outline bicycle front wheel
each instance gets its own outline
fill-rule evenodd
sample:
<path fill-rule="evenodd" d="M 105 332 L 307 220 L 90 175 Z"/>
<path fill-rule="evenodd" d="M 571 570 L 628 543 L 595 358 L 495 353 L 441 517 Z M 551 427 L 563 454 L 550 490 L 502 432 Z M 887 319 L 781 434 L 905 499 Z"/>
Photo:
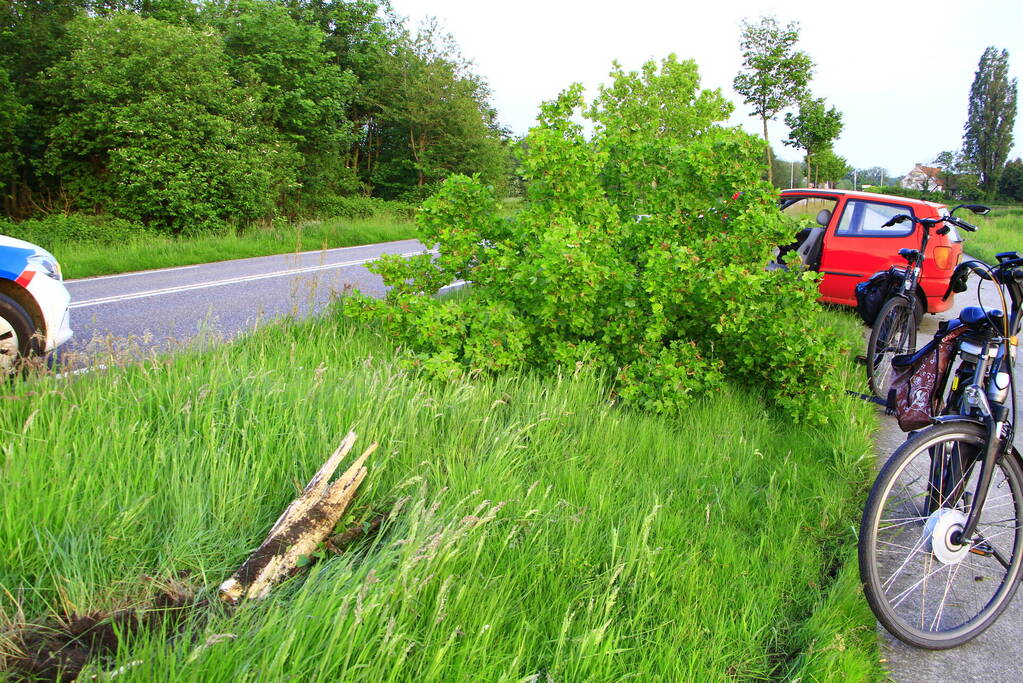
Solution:
<path fill-rule="evenodd" d="M 913 305 L 901 296 L 888 300 L 882 307 L 877 316 L 868 341 L 866 357 L 868 381 L 871 391 L 880 398 L 887 398 L 892 372 L 891 360 L 894 356 L 914 352 L 916 345 L 916 319 Z"/>
<path fill-rule="evenodd" d="M 973 638 L 990 626 L 1010 602 L 1019 579 L 1023 549 L 1023 471 L 1013 455 L 997 460 L 976 533 L 965 544 L 951 542 L 965 524 L 976 495 L 986 437 L 985 428 L 974 423 L 960 422 L 933 425 L 917 433 L 896 450 L 877 478 L 862 516 L 859 540 L 860 575 L 870 608 L 887 630 L 902 641 L 920 648 L 941 649 L 957 646 Z"/>

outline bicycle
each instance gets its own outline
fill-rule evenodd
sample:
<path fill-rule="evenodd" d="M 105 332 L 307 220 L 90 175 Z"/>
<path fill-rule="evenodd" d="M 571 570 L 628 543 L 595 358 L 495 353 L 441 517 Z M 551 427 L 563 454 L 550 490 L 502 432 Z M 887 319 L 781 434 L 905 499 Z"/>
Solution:
<path fill-rule="evenodd" d="M 867 344 L 866 361 L 868 384 L 872 392 L 879 398 L 886 398 L 891 371 L 891 359 L 896 355 L 910 353 L 916 348 L 916 332 L 923 314 L 923 307 L 916 294 L 931 229 L 938 224 L 946 223 L 938 230 L 938 234 L 948 234 L 951 224 L 971 232 L 977 230 L 976 226 L 954 216 L 956 210 L 966 208 L 982 216 L 989 212 L 989 208 L 981 205 L 959 205 L 952 209 L 947 216 L 935 219 L 919 219 L 907 214 L 895 215 L 881 227 L 889 227 L 907 220 L 924 227 L 920 249 L 902 248 L 898 253 L 908 262 L 905 269 L 894 268 L 890 271 L 897 280 L 897 289 L 885 302 L 880 309 L 874 322 Z"/>
<path fill-rule="evenodd" d="M 946 294 L 965 291 L 970 272 L 995 282 L 1006 310 L 1003 288 L 1008 291 L 1011 306 L 1008 318 L 1002 311 L 969 306 L 939 334 L 959 330 L 951 363 L 959 362 L 944 412 L 959 411 L 931 418 L 931 424 L 911 434 L 882 468 L 872 488 L 861 519 L 858 553 L 861 580 L 868 603 L 878 619 L 890 633 L 910 645 L 930 649 L 948 649 L 976 637 L 993 623 L 1012 600 L 1023 566 L 1023 459 L 1012 445 L 1015 411 L 1014 365 L 1023 309 L 1023 259 L 1013 252 L 1004 252 L 994 268 L 973 260 L 957 265 Z M 946 391 L 936 383 L 935 391 Z"/>

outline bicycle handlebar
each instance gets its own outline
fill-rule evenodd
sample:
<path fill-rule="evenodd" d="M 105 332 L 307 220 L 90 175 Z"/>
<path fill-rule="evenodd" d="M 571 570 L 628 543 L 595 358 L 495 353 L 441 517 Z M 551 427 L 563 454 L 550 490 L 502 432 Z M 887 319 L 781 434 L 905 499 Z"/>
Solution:
<path fill-rule="evenodd" d="M 995 280 L 1000 284 L 1006 284 L 1023 282 L 1023 260 L 1023 256 L 1003 261 L 993 267 L 989 267 L 984 263 L 972 260 L 963 262 L 958 265 L 951 276 L 948 288 L 941 299 L 946 300 L 954 292 L 962 292 L 967 290 L 967 281 L 971 271 L 983 279 L 989 281 Z"/>
<path fill-rule="evenodd" d="M 899 214 L 894 216 L 881 226 L 883 228 L 890 227 L 896 224 L 908 220 L 916 224 L 921 224 L 929 228 L 941 223 L 950 223 L 971 232 L 977 231 L 977 226 L 950 215 L 935 219 L 923 218 L 925 219 L 919 219 L 907 214 Z M 936 231 L 942 235 L 949 233 L 950 228 L 946 225 Z"/>

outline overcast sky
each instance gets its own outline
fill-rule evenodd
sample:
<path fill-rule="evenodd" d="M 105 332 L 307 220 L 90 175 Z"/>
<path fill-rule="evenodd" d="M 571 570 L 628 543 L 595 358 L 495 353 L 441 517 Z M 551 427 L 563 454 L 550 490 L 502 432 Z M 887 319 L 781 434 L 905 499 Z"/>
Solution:
<path fill-rule="evenodd" d="M 782 0 L 625 1 L 533 0 L 499 3 L 476 0 L 392 0 L 395 10 L 414 27 L 426 16 L 436 16 L 490 85 L 502 123 L 521 135 L 533 124 L 539 103 L 552 97 L 572 82 L 583 82 L 591 96 L 599 83 L 606 82 L 612 59 L 637 70 L 644 61 L 673 53 L 698 62 L 704 88 L 720 88 L 737 106 L 731 122 L 761 135 L 759 119 L 751 117 L 730 85 L 743 60 L 738 45 L 742 19 L 773 13 L 782 23 L 799 21 L 801 33 L 799 45 L 817 63 L 810 89 L 843 112 L 844 130 L 834 149 L 858 169 L 881 165 L 897 176 L 908 172 L 916 162 L 929 162 L 942 150 L 960 149 L 970 87 L 981 55 L 988 45 L 1009 50 L 1011 75 L 1023 81 L 1023 0 L 948 0 L 839 3 L 828 0 L 793 2 Z M 788 132 L 780 116 L 769 131 L 773 147 L 782 159 L 797 160 L 798 152 L 780 144 Z M 1012 158 L 1023 154 L 1023 111 L 1017 118 Z"/>

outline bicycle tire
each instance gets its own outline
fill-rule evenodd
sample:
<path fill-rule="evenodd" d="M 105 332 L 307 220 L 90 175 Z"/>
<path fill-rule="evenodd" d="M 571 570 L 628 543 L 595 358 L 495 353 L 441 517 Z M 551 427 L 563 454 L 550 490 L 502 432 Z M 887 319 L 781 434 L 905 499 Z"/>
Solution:
<path fill-rule="evenodd" d="M 896 355 L 914 352 L 916 345 L 916 318 L 912 303 L 901 297 L 895 297 L 885 302 L 878 314 L 869 338 L 866 352 L 868 385 L 873 393 L 880 398 L 886 399 L 892 374 L 891 359 Z"/>
<path fill-rule="evenodd" d="M 860 575 L 867 601 L 878 620 L 892 635 L 915 647 L 934 649 L 953 648 L 979 635 L 993 623 L 1010 602 L 1018 584 L 1023 556 L 1023 472 L 1015 452 L 997 461 L 975 537 L 984 540 L 969 547 L 951 545 L 946 539 L 964 523 L 975 495 L 987 430 L 974 422 L 958 421 L 931 426 L 917 433 L 897 449 L 879 473 L 865 507 L 860 526 L 858 554 Z M 959 462 L 961 476 L 946 479 L 946 463 Z M 938 584 L 928 597 L 929 583 Z M 937 489 L 940 506 L 933 504 Z"/>

